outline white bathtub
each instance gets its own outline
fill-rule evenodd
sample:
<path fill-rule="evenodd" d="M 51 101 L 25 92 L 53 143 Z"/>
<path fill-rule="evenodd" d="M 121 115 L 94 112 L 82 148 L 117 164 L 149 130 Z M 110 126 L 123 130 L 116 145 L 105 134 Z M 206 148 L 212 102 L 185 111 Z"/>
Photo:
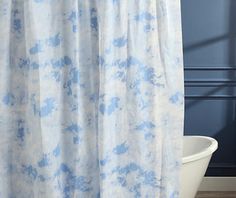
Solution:
<path fill-rule="evenodd" d="M 183 164 L 181 172 L 181 183 L 180 198 L 194 198 L 200 185 L 205 173 L 212 155 L 217 149 L 218 148 L 218 144 L 216 140 L 212 138 L 208 137 L 200 136 L 184 136 L 183 141 L 183 155 L 182 162 Z"/>

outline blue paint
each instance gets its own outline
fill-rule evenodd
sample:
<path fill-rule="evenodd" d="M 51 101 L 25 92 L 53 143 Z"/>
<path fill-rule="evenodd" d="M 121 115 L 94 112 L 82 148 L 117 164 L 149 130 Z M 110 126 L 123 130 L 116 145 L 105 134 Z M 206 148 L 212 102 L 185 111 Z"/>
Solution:
<path fill-rule="evenodd" d="M 24 127 L 20 127 L 19 129 L 18 127 L 17 133 L 17 137 L 19 140 L 23 142 L 25 137 L 25 131 Z"/>
<path fill-rule="evenodd" d="M 67 95 L 71 95 L 69 96 L 73 95 L 73 85 L 75 84 L 79 84 L 80 82 L 80 74 L 77 68 L 74 67 L 70 69 L 68 78 L 67 78 L 68 80 L 64 83 L 63 88 L 67 90 Z M 80 85 L 81 87 L 84 85 Z"/>
<path fill-rule="evenodd" d="M 147 133 L 146 135 L 145 133 L 145 140 L 150 141 L 148 140 L 153 140 L 155 137 L 155 135 L 151 133 Z"/>
<path fill-rule="evenodd" d="M 127 67 L 134 66 L 136 65 L 141 66 L 142 64 L 138 59 L 132 56 L 131 56 L 127 58 Z"/>
<path fill-rule="evenodd" d="M 120 47 L 118 48 L 123 47 L 127 44 L 127 39 L 123 36 L 124 37 L 120 37 L 113 40 L 113 45 L 116 47 Z"/>
<path fill-rule="evenodd" d="M 65 66 L 64 59 L 60 59 L 55 61 L 53 60 L 52 59 L 51 63 L 54 68 L 61 68 Z"/>
<path fill-rule="evenodd" d="M 132 91 L 133 89 L 134 95 L 138 97 L 141 93 L 140 89 L 141 81 L 140 79 L 135 79 L 130 85 L 129 87 Z"/>
<path fill-rule="evenodd" d="M 32 94 L 31 98 L 30 98 L 32 109 L 34 113 L 34 114 L 38 114 L 39 113 L 36 100 L 36 98 L 35 100 L 36 94 Z"/>
<path fill-rule="evenodd" d="M 126 143 L 127 142 L 125 142 L 121 144 L 116 146 L 113 150 L 113 154 L 114 153 L 118 155 L 120 155 L 126 153 L 128 151 L 128 147 Z"/>
<path fill-rule="evenodd" d="M 38 166 L 41 168 L 48 166 L 49 166 L 49 159 L 48 155 L 44 154 L 42 158 L 38 163 Z"/>
<path fill-rule="evenodd" d="M 75 34 L 78 30 L 78 29 L 77 25 L 73 25 L 72 28 L 72 30 Z"/>
<path fill-rule="evenodd" d="M 135 16 L 135 20 L 137 21 L 141 21 L 145 20 L 150 21 L 155 19 L 155 18 L 151 13 L 147 12 L 143 12 Z"/>
<path fill-rule="evenodd" d="M 13 16 L 15 17 L 21 12 L 17 9 L 13 10 Z"/>
<path fill-rule="evenodd" d="M 52 74 L 52 78 L 56 80 L 56 82 L 60 82 L 61 80 L 61 73 L 58 71 L 53 71 Z"/>
<path fill-rule="evenodd" d="M 105 104 L 100 104 L 99 108 L 100 112 L 104 115 L 105 114 L 106 108 Z"/>
<path fill-rule="evenodd" d="M 38 178 L 41 182 L 45 182 L 46 180 L 46 179 L 43 175 L 39 175 Z"/>
<path fill-rule="evenodd" d="M 56 47 L 60 45 L 61 41 L 59 32 L 58 34 L 54 35 L 56 36 L 50 37 L 47 41 L 48 45 L 52 47 Z"/>
<path fill-rule="evenodd" d="M 151 26 L 152 25 L 148 24 L 144 26 L 144 32 L 150 32 L 151 30 Z"/>
<path fill-rule="evenodd" d="M 91 186 L 91 180 L 87 179 L 85 176 L 79 175 L 81 176 L 76 176 L 73 172 L 68 166 L 67 164 L 63 163 L 60 166 L 59 170 L 56 172 L 55 176 L 59 176 L 62 174 L 63 174 L 62 176 L 64 181 L 62 187 L 60 184 L 59 188 L 61 189 L 64 196 L 65 197 L 71 197 L 75 190 L 78 190 L 82 192 L 88 192 L 92 190 L 93 189 Z"/>
<path fill-rule="evenodd" d="M 25 58 L 20 58 L 19 61 L 19 65 L 18 63 L 19 68 L 24 69 L 28 69 L 30 64 L 30 60 L 28 58 L 24 59 Z"/>
<path fill-rule="evenodd" d="M 174 104 L 183 104 L 183 94 L 179 92 L 177 92 L 169 98 L 170 102 Z"/>
<path fill-rule="evenodd" d="M 115 110 L 116 109 L 118 108 L 118 104 L 120 100 L 121 99 L 117 97 L 113 97 L 112 99 L 111 97 L 110 104 L 107 109 L 107 111 L 108 115 L 112 114 Z"/>
<path fill-rule="evenodd" d="M 127 175 L 132 172 L 139 170 L 141 168 L 135 163 L 131 163 L 127 165 L 122 168 L 121 167 L 117 167 L 113 172 L 114 174 L 114 172 L 118 172 L 121 176 L 121 174 Z"/>
<path fill-rule="evenodd" d="M 98 56 L 98 64 L 102 66 L 106 65 L 105 64 L 105 60 L 104 57 L 100 56 Z"/>
<path fill-rule="evenodd" d="M 31 65 L 31 68 L 34 70 L 39 69 L 39 64 L 35 62 L 34 61 Z"/>
<path fill-rule="evenodd" d="M 64 61 L 65 65 L 71 65 L 72 63 L 72 61 L 70 57 L 66 56 L 64 56 Z"/>
<path fill-rule="evenodd" d="M 78 136 L 74 136 L 76 137 L 73 137 L 73 143 L 75 144 L 79 144 L 80 142 L 80 138 Z"/>
<path fill-rule="evenodd" d="M 69 15 L 68 19 L 72 24 L 72 29 L 73 33 L 76 33 L 78 30 L 78 24 L 77 26 L 79 17 L 80 16 L 82 15 L 82 10 L 80 10 L 79 13 L 75 11 L 71 11 L 71 13 Z"/>
<path fill-rule="evenodd" d="M 53 151 L 53 155 L 56 157 L 58 157 L 61 153 L 61 149 L 59 145 L 59 143 Z"/>
<path fill-rule="evenodd" d="M 20 33 L 21 31 L 22 25 L 21 24 L 21 20 L 19 19 L 14 19 L 13 22 L 13 26 L 14 30 Z"/>
<path fill-rule="evenodd" d="M 70 125 L 64 130 L 67 131 L 74 133 L 78 133 L 83 129 L 77 124 L 74 123 Z"/>
<path fill-rule="evenodd" d="M 117 66 L 121 69 L 125 69 L 124 68 L 128 69 L 130 66 L 129 58 L 125 60 L 118 59 L 114 61 L 112 65 Z"/>
<path fill-rule="evenodd" d="M 11 93 L 7 93 L 9 94 L 6 94 L 3 98 L 2 102 L 6 105 L 9 106 L 13 106 L 15 104 L 15 100 L 16 100 L 14 95 Z"/>
<path fill-rule="evenodd" d="M 155 124 L 152 124 L 154 123 L 149 121 L 145 121 L 141 123 L 142 124 L 137 125 L 135 129 L 138 130 L 152 129 L 155 128 Z"/>
<path fill-rule="evenodd" d="M 110 115 L 117 109 L 119 105 L 118 104 L 120 100 L 120 98 L 116 97 L 112 97 L 114 98 L 111 98 L 108 105 L 102 104 L 104 103 L 100 104 L 99 108 L 100 112 L 104 115 L 105 114 Z"/>
<path fill-rule="evenodd" d="M 66 56 L 64 56 L 64 57 L 58 60 L 51 60 L 51 63 L 54 68 L 58 68 L 59 69 L 65 66 L 71 65 L 72 63 L 72 61 L 70 57 Z"/>
<path fill-rule="evenodd" d="M 79 74 L 79 70 L 78 72 L 77 68 L 72 68 L 70 71 L 70 78 L 73 83 L 78 83 L 80 78 Z"/>
<path fill-rule="evenodd" d="M 30 48 L 29 52 L 31 52 L 29 53 L 33 55 L 41 52 L 42 52 L 42 44 L 38 42 L 39 43 L 37 43 L 31 48 Z"/>
<path fill-rule="evenodd" d="M 97 10 L 94 8 L 92 8 L 90 12 L 91 16 L 90 22 L 91 26 L 92 29 L 96 31 L 98 31 L 98 23 L 97 14 Z"/>
<path fill-rule="evenodd" d="M 144 172 L 142 176 L 144 177 L 144 179 L 143 183 L 146 185 L 148 185 L 155 188 L 158 187 L 159 187 L 157 183 L 157 179 L 154 171 L 148 171 Z"/>
<path fill-rule="evenodd" d="M 74 23 L 75 22 L 77 17 L 77 13 L 75 11 L 71 11 L 70 15 L 69 16 L 68 20 Z"/>
<path fill-rule="evenodd" d="M 31 165 L 26 166 L 24 165 L 22 166 L 23 170 L 22 169 L 23 174 L 25 174 L 29 177 L 34 180 L 36 179 L 38 174 L 36 168 L 35 168 Z"/>
<path fill-rule="evenodd" d="M 126 178 L 124 177 L 117 177 L 117 179 L 119 183 L 122 187 L 125 187 L 127 184 Z"/>
<path fill-rule="evenodd" d="M 106 174 L 104 173 L 100 173 L 100 178 L 101 180 L 105 180 L 106 178 Z"/>
<path fill-rule="evenodd" d="M 141 184 L 139 183 L 135 184 L 130 190 L 130 192 L 134 192 L 134 198 L 141 198 L 142 197 L 141 194 L 140 190 L 141 186 Z M 144 197 L 147 198 L 149 197 Z"/>
<path fill-rule="evenodd" d="M 153 84 L 154 83 L 153 79 L 154 81 L 155 73 L 154 68 L 142 68 L 141 70 L 142 72 L 143 80 L 147 81 Z"/>
<path fill-rule="evenodd" d="M 92 181 L 88 180 L 83 176 L 78 176 L 80 177 L 76 177 L 73 181 L 75 186 L 75 189 L 77 189 L 83 192 L 87 192 L 92 190 L 92 187 L 90 186 L 91 182 Z"/>
<path fill-rule="evenodd" d="M 97 31 L 98 29 L 98 24 L 97 17 L 92 17 L 90 23 L 91 21 L 91 28 Z"/>
<path fill-rule="evenodd" d="M 113 4 L 119 3 L 121 1 L 119 0 L 113 0 Z"/>
<path fill-rule="evenodd" d="M 123 82 L 124 82 L 126 78 L 125 73 L 126 72 L 119 71 L 115 73 L 114 77 L 115 79 L 119 79 Z"/>
<path fill-rule="evenodd" d="M 158 186 L 158 181 L 156 177 L 156 175 L 154 171 L 144 171 L 140 166 L 135 163 L 130 163 L 123 167 L 118 166 L 115 170 L 112 171 L 112 173 L 118 173 L 118 181 L 120 184 L 124 184 L 125 182 L 123 178 L 127 177 L 127 175 L 136 172 L 137 177 L 137 181 L 139 181 L 139 183 L 134 184 L 133 189 L 132 188 L 130 189 L 133 193 L 135 187 L 139 188 L 139 187 L 135 185 L 141 185 L 141 184 L 149 186 L 153 188 L 160 188 L 159 184 Z"/>
<path fill-rule="evenodd" d="M 90 101 L 94 102 L 98 101 L 99 97 L 99 94 L 97 93 L 95 93 L 90 96 Z"/>
<path fill-rule="evenodd" d="M 69 167 L 64 163 L 62 163 L 60 167 L 60 171 L 62 171 L 62 172 L 71 174 L 71 171 Z"/>
<path fill-rule="evenodd" d="M 132 65 L 130 61 L 132 59 L 128 59 L 119 63 L 119 68 L 127 68 L 127 69 Z"/>
<path fill-rule="evenodd" d="M 108 158 L 107 158 L 100 160 L 100 164 L 101 166 L 105 166 L 108 162 L 109 161 Z"/>
<path fill-rule="evenodd" d="M 45 117 L 51 114 L 55 108 L 55 99 L 53 98 L 46 98 L 43 103 L 44 104 L 40 109 L 39 113 L 40 117 Z"/>

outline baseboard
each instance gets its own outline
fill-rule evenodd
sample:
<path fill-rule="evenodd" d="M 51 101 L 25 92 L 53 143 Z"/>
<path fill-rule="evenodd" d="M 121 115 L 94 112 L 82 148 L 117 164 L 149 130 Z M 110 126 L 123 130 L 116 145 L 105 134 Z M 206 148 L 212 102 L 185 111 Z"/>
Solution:
<path fill-rule="evenodd" d="M 199 189 L 199 191 L 236 191 L 236 177 L 204 177 L 204 178 L 201 185 Z"/>

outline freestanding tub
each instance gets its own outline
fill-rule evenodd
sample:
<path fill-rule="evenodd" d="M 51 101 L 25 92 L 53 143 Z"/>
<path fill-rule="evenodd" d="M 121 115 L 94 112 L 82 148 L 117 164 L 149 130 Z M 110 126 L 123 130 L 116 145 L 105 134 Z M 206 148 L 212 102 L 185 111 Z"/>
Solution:
<path fill-rule="evenodd" d="M 184 136 L 183 141 L 183 156 L 182 161 L 181 178 L 181 183 L 180 198 L 194 198 L 200 185 L 205 173 L 212 155 L 217 149 L 218 148 L 218 144 L 216 140 L 212 138 L 203 136 Z"/>

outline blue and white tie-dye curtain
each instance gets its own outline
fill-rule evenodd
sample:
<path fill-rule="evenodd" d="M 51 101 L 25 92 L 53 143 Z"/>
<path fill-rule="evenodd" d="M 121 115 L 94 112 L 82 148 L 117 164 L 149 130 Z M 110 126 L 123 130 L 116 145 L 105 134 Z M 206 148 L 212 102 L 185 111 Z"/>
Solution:
<path fill-rule="evenodd" d="M 183 124 L 183 70 L 180 10 L 179 0 L 0 0 L 0 197 L 5 198 L 159 198 L 179 198 L 179 175 L 181 163 L 181 155 Z"/>

